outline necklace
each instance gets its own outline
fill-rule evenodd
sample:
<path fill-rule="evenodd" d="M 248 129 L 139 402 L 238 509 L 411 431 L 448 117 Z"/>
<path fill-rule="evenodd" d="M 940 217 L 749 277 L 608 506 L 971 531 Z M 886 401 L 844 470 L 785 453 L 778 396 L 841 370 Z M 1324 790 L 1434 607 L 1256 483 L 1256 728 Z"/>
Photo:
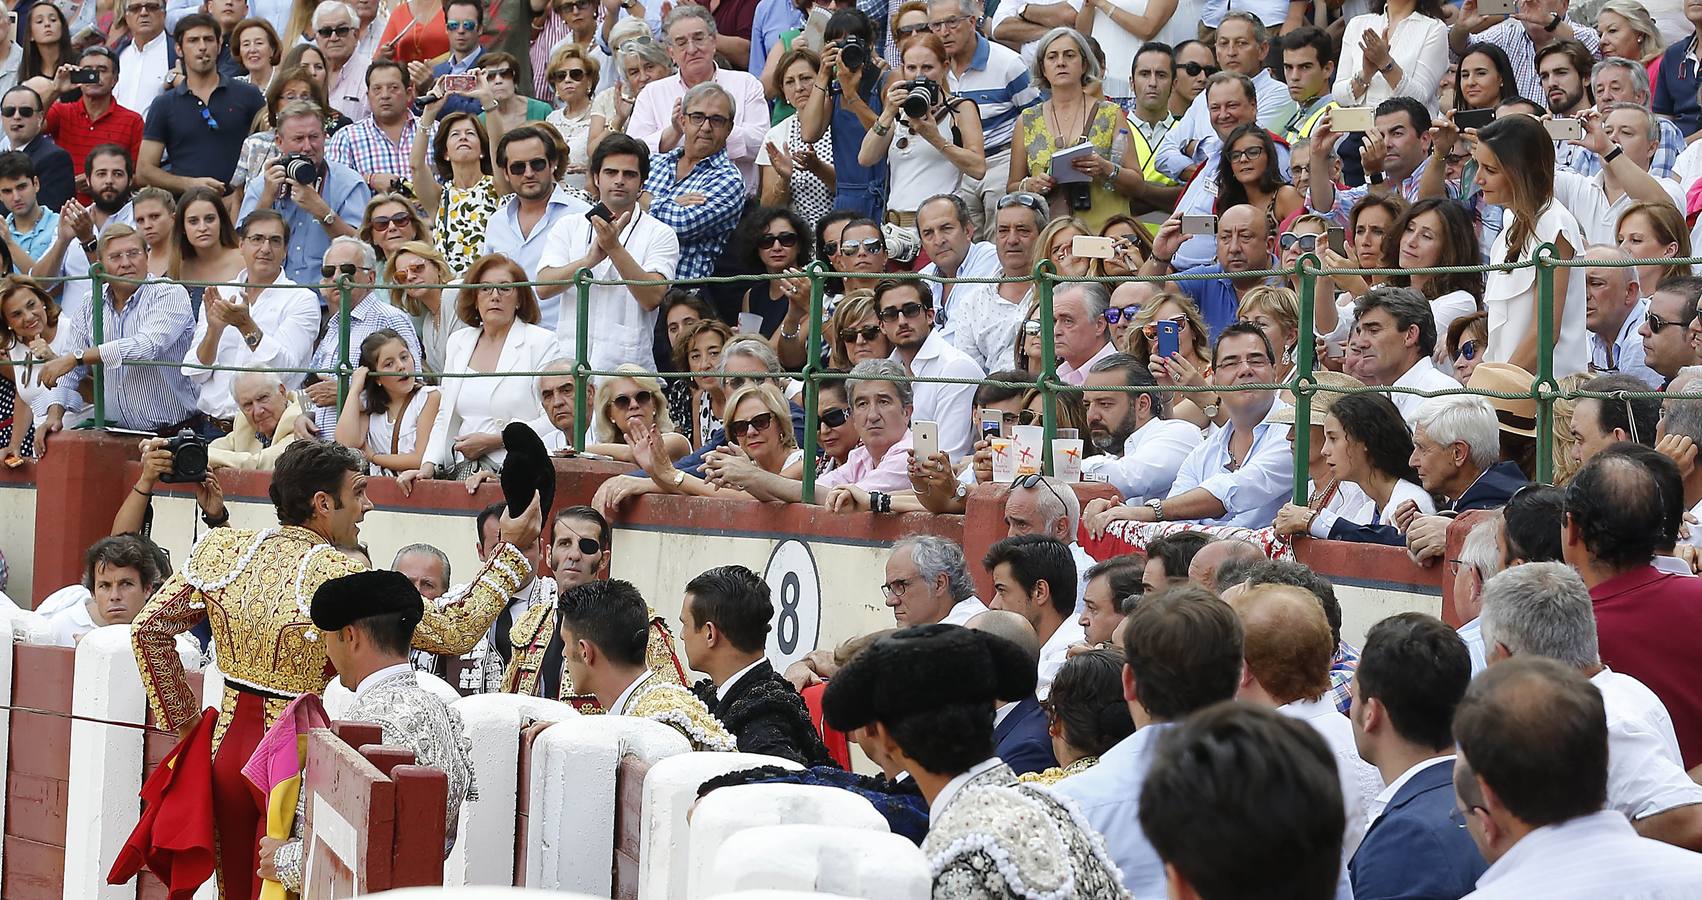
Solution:
<path fill-rule="evenodd" d="M 1047 103 L 1048 123 L 1054 138 L 1055 145 L 1061 148 L 1075 145 L 1085 131 L 1088 107 L 1085 96 L 1080 113 L 1080 121 L 1076 128 L 1071 130 L 1067 139 L 1059 115 L 1058 104 L 1055 98 Z"/>

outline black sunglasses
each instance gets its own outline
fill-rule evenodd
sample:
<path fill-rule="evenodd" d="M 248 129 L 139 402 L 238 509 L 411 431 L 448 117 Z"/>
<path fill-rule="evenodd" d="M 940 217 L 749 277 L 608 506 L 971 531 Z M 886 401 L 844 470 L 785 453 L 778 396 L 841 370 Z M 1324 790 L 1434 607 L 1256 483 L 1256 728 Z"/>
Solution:
<path fill-rule="evenodd" d="M 1299 234 L 1291 232 L 1285 232 L 1279 236 L 1279 246 L 1281 250 L 1286 251 L 1298 244 L 1300 250 L 1304 253 L 1316 252 L 1319 239 L 1324 236 L 1316 234 Z"/>
<path fill-rule="evenodd" d="M 1647 326 L 1652 334 L 1658 334 L 1668 326 L 1685 326 L 1696 317 L 1697 312 L 1693 307 L 1683 319 L 1667 321 L 1652 311 L 1647 314 L 1645 321 Z"/>
<path fill-rule="evenodd" d="M 28 106 L 5 106 L 0 108 L 0 116 L 8 117 L 14 117 L 18 116 L 27 117 L 32 117 L 36 114 L 36 110 L 32 107 Z"/>
<path fill-rule="evenodd" d="M 506 169 L 511 176 L 518 177 L 525 175 L 529 169 L 533 172 L 543 172 L 551 166 L 549 159 L 540 157 L 527 160 L 513 160 L 507 164 Z"/>
<path fill-rule="evenodd" d="M 1122 308 L 1116 307 L 1108 307 L 1103 314 L 1105 321 L 1110 324 L 1117 324 L 1124 319 L 1128 319 L 1132 321 L 1138 310 L 1133 307 Z"/>
<path fill-rule="evenodd" d="M 821 410 L 819 414 L 819 427 L 838 428 L 844 425 L 850 419 L 850 412 L 848 408 L 839 407 L 830 409 Z"/>
<path fill-rule="evenodd" d="M 623 394 L 614 396 L 611 401 L 616 408 L 624 412 L 632 408 L 647 405 L 653 402 L 654 398 L 653 393 L 647 390 L 630 395 Z"/>
<path fill-rule="evenodd" d="M 897 36 L 901 38 L 919 34 L 929 30 L 929 24 L 925 22 L 906 26 L 901 26 L 896 29 Z"/>
<path fill-rule="evenodd" d="M 339 265 L 322 265 L 320 271 L 323 278 L 331 279 L 338 275 L 352 277 L 357 271 L 369 271 L 366 267 L 351 263 L 344 263 Z"/>
<path fill-rule="evenodd" d="M 882 335 L 879 325 L 870 325 L 859 328 L 848 329 L 844 332 L 846 343 L 866 342 L 872 343 Z"/>
<path fill-rule="evenodd" d="M 925 305 L 914 301 L 900 306 L 883 307 L 877 314 L 877 318 L 883 322 L 893 322 L 901 318 L 914 318 L 920 316 L 926 310 L 931 310 L 931 305 Z"/>
<path fill-rule="evenodd" d="M 1475 339 L 1463 341 L 1458 347 L 1457 358 L 1462 358 L 1468 361 L 1472 360 L 1476 357 L 1477 351 L 1477 343 Z"/>
<path fill-rule="evenodd" d="M 335 36 L 345 36 L 355 30 L 353 26 L 345 25 L 339 26 L 329 26 L 319 27 L 316 31 L 319 37 L 324 38 Z"/>
<path fill-rule="evenodd" d="M 1176 70 L 1184 72 L 1191 77 L 1199 77 L 1202 73 L 1208 76 L 1216 74 L 1220 71 L 1219 67 L 1211 65 L 1205 65 L 1195 62 L 1190 61 L 1176 64 Z"/>
<path fill-rule="evenodd" d="M 798 244 L 799 236 L 796 232 L 783 232 L 778 234 L 766 233 L 760 236 L 757 241 L 758 246 L 762 248 L 769 248 L 778 245 L 789 248 L 794 247 Z"/>
<path fill-rule="evenodd" d="M 741 436 L 751 431 L 760 432 L 769 428 L 775 420 L 773 414 L 765 412 L 749 419 L 741 420 L 734 420 L 728 423 L 728 433 L 735 436 Z"/>
<path fill-rule="evenodd" d="M 1041 474 L 1031 473 L 1019 476 L 1012 483 L 1013 488 L 1032 489 L 1043 485 L 1061 505 L 1067 509 L 1068 505 L 1058 493 Z M 1027 421 L 1022 424 L 1029 424 Z"/>

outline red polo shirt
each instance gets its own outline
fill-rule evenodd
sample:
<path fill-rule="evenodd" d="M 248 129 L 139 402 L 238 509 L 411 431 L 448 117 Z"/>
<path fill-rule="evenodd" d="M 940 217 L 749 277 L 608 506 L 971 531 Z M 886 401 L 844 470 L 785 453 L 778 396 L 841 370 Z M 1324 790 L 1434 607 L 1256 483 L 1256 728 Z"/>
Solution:
<path fill-rule="evenodd" d="M 133 161 L 138 156 L 144 125 L 142 116 L 113 102 L 105 113 L 91 121 L 81 98 L 74 100 L 57 102 L 48 108 L 44 131 L 71 155 L 75 175 L 83 174 L 87 155 L 94 147 L 111 143 L 126 147 Z"/>
<path fill-rule="evenodd" d="M 1661 699 L 1671 716 L 1686 769 L 1702 764 L 1702 652 L 1698 652 L 1698 641 L 1702 636 L 1702 578 L 1662 573 L 1644 565 L 1603 582 L 1590 591 L 1597 622 L 1600 656 L 1605 664 L 1644 683 Z"/>

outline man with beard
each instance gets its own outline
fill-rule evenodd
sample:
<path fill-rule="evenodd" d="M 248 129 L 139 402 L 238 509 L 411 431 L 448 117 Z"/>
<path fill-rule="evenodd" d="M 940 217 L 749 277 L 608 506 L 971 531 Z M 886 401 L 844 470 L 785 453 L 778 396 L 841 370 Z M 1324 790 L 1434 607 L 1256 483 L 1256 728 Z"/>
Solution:
<path fill-rule="evenodd" d="M 1130 354 L 1118 353 L 1102 358 L 1087 374 L 1084 393 L 1090 441 L 1103 453 L 1083 458 L 1082 473 L 1102 476 L 1127 500 L 1141 503 L 1167 492 L 1185 458 L 1202 441 L 1200 429 L 1188 421 L 1163 419 L 1165 396 L 1155 392 L 1131 393 L 1107 388 L 1130 387 L 1153 387 L 1157 384 L 1146 366 Z"/>
<path fill-rule="evenodd" d="M 40 383 L 68 395 L 76 392 L 90 365 L 105 365 L 105 412 L 110 425 L 174 436 L 180 427 L 194 427 L 204 422 L 191 420 L 195 407 L 195 390 L 175 366 L 126 366 L 122 363 L 139 360 L 181 359 L 189 347 L 195 317 L 183 286 L 163 281 L 131 282 L 116 280 L 104 283 L 104 330 L 99 344 L 95 342 L 92 306 L 87 304 L 61 317 L 61 327 L 69 325 L 70 337 L 67 346 L 77 348 L 44 364 Z M 106 273 L 121 279 L 148 279 L 148 254 L 140 234 L 128 225 L 114 225 L 99 239 L 98 258 Z"/>
<path fill-rule="evenodd" d="M 361 174 L 375 193 L 397 190 L 411 175 L 410 153 L 415 141 L 419 121 L 411 109 L 412 91 L 408 71 L 401 63 L 387 59 L 373 62 L 366 71 L 366 99 L 371 114 L 338 131 L 326 145 L 326 157 L 340 163 Z"/>
<path fill-rule="evenodd" d="M 558 185 L 567 163 L 558 144 L 541 124 L 528 124 L 507 131 L 498 142 L 495 155 L 497 165 L 506 171 L 513 192 L 491 216 L 480 254 L 503 253 L 523 268 L 529 279 L 538 279 L 548 239 L 559 221 L 585 213 L 591 206 Z M 559 325 L 560 293 L 550 296 L 539 296 L 540 326 L 553 330 Z"/>
<path fill-rule="evenodd" d="M 3 128 L 8 149 L 24 152 L 33 166 L 35 177 L 39 179 L 38 194 L 34 200 L 49 209 L 57 211 L 74 193 L 73 164 L 69 153 L 43 132 L 45 107 L 40 96 L 34 89 L 19 85 L 8 90 L 0 100 L 0 124 Z"/>
<path fill-rule="evenodd" d="M 979 380 L 986 374 L 978 365 L 936 330 L 932 297 L 920 282 L 883 280 L 876 289 L 875 302 L 881 327 L 893 349 L 890 359 L 901 363 L 912 376 Z M 911 421 L 932 421 L 939 425 L 939 448 L 954 462 L 970 451 L 974 438 L 973 384 L 916 383 Z"/>
<path fill-rule="evenodd" d="M 249 130 L 245 127 L 266 105 L 264 95 L 255 86 L 219 72 L 217 64 L 221 43 L 219 27 L 210 15 L 195 12 L 183 18 L 176 30 L 178 53 L 185 72 L 184 79 L 155 98 L 148 109 L 142 147 L 138 162 L 138 181 L 180 194 L 192 187 L 203 187 L 223 195 Z"/>
<path fill-rule="evenodd" d="M 356 171 L 325 156 L 326 141 L 323 110 L 309 100 L 287 104 L 276 113 L 275 140 L 279 153 L 263 170 L 263 178 L 249 180 L 238 218 L 245 220 L 257 208 L 272 208 L 282 215 L 288 227 L 289 242 L 283 271 L 297 284 L 319 284 L 321 265 L 334 237 L 354 236 L 372 192 Z M 310 184 L 297 181 L 286 168 L 283 161 L 292 156 L 307 156 L 315 166 L 316 177 Z"/>
<path fill-rule="evenodd" d="M 62 207 L 58 233 L 53 244 L 35 261 L 30 273 L 38 279 L 62 275 L 69 279 L 62 286 L 60 308 L 69 311 L 85 308 L 93 290 L 86 278 L 99 236 L 113 224 L 135 225 L 134 214 L 129 205 L 132 193 L 133 160 L 128 151 L 119 145 L 107 144 L 92 149 L 85 160 L 84 172 L 93 200 L 92 206 L 85 206 L 73 198 Z M 80 249 L 67 250 L 74 241 Z"/>
<path fill-rule="evenodd" d="M 1556 118 L 1574 117 L 1590 106 L 1590 73 L 1594 65 L 1594 59 L 1587 49 L 1577 42 L 1569 40 L 1553 43 L 1538 52 L 1535 60 L 1550 115 Z M 1575 159 L 1588 151 L 1569 141 L 1555 141 L 1557 168 L 1571 169 Z"/>

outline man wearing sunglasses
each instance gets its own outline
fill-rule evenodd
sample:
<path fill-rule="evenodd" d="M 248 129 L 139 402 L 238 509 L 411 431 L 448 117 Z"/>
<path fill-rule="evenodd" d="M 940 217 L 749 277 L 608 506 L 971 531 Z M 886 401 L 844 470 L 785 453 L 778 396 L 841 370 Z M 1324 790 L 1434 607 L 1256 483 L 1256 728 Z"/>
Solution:
<path fill-rule="evenodd" d="M 1588 267 L 1584 271 L 1586 340 L 1590 356 L 1590 371 L 1594 373 L 1616 373 L 1628 375 L 1645 384 L 1645 389 L 1658 389 L 1666 379 L 1645 364 L 1644 348 L 1640 330 L 1647 316 L 1650 301 L 1644 296 L 1636 266 L 1615 266 Z M 1630 254 L 1616 247 L 1596 246 L 1586 251 L 1585 260 L 1616 262 L 1631 260 Z"/>
<path fill-rule="evenodd" d="M 1649 299 L 1648 310 L 1637 332 L 1641 337 L 1646 365 L 1660 376 L 1663 384 L 1672 380 L 1682 368 L 1698 364 L 1698 354 L 1689 334 L 1691 323 L 1698 317 L 1697 305 L 1702 296 L 1702 278 L 1685 277 L 1665 279 Z"/>
<path fill-rule="evenodd" d="M 70 154 L 43 132 L 45 107 L 39 94 L 30 87 L 16 86 L 5 92 L 0 99 L 0 126 L 4 132 L 6 149 L 23 152 L 32 166 L 34 179 L 38 179 L 33 202 L 56 213 L 74 193 L 74 167 Z"/>
<path fill-rule="evenodd" d="M 297 284 L 317 284 L 320 280 L 320 267 L 334 237 L 356 237 L 356 229 L 372 192 L 357 171 L 325 157 L 326 142 L 323 111 L 315 104 L 305 101 L 286 104 L 277 114 L 275 141 L 279 153 L 263 171 L 263 178 L 249 180 L 238 217 L 244 219 L 257 208 L 271 208 L 283 215 L 289 227 L 290 240 L 285 260 L 285 273 Z M 282 159 L 293 154 L 306 155 L 316 163 L 319 175 L 315 182 L 303 184 L 288 177 Z"/>
<path fill-rule="evenodd" d="M 126 109 L 146 111 L 155 97 L 163 90 L 172 70 L 178 63 L 177 49 L 165 33 L 164 0 L 128 0 L 122 5 L 124 23 L 128 32 L 116 47 L 119 74 L 114 94 L 115 100 Z"/>
<path fill-rule="evenodd" d="M 154 99 L 145 116 L 144 138 L 136 165 L 140 184 L 162 187 L 178 195 L 192 187 L 204 187 L 224 196 L 255 115 L 266 108 L 265 97 L 258 88 L 219 71 L 220 30 L 214 19 L 205 13 L 193 13 L 181 19 L 173 37 L 185 77 Z"/>
<path fill-rule="evenodd" d="M 963 284 L 957 287 L 951 337 L 954 345 L 988 372 L 1010 367 L 1012 347 L 1033 295 L 1033 285 L 1026 280 L 1000 283 Z M 1034 193 L 1014 192 L 999 199 L 994 221 L 994 245 L 999 266 L 996 276 L 1007 279 L 1027 279 L 1031 274 L 1039 235 L 1049 221 L 1049 206 L 1044 198 Z"/>
<path fill-rule="evenodd" d="M 371 52 L 362 54 L 359 48 L 370 28 L 363 26 L 358 9 L 340 0 L 327 0 L 316 7 L 311 20 L 311 30 L 316 37 L 314 42 L 322 51 L 329 69 L 325 77 L 330 105 L 353 120 L 365 116 L 365 71 L 371 60 Z"/>
<path fill-rule="evenodd" d="M 985 376 L 984 370 L 936 330 L 932 296 L 918 281 L 883 280 L 876 288 L 875 302 L 881 327 L 893 349 L 890 359 L 903 365 L 912 376 L 979 380 Z M 918 382 L 914 386 L 913 419 L 939 423 L 939 447 L 954 463 L 971 450 L 975 426 L 973 404 L 975 385 Z"/>
<path fill-rule="evenodd" d="M 400 308 L 391 305 L 371 288 L 376 276 L 377 257 L 371 246 L 352 236 L 338 236 L 324 253 L 322 265 L 316 268 L 308 282 L 296 282 L 319 286 L 321 298 L 328 312 L 323 336 L 314 351 L 311 367 L 329 371 L 345 363 L 352 367 L 358 365 L 359 346 L 370 333 L 387 327 L 401 335 L 414 359 L 424 359 L 412 321 Z M 314 408 L 297 422 L 297 435 L 304 438 L 333 435 L 339 411 L 336 380 L 314 376 L 304 390 Z M 341 287 L 346 282 L 349 290 L 350 304 L 348 357 L 341 355 Z"/>
<path fill-rule="evenodd" d="M 484 50 L 480 40 L 484 24 L 484 5 L 478 0 L 451 0 L 444 5 L 449 52 L 444 60 L 431 67 L 427 78 L 413 77 L 415 93 L 424 96 L 443 75 L 469 73 L 480 66 Z M 458 94 L 447 97 L 438 112 L 440 119 L 454 112 L 466 112 L 476 115 L 481 111 L 480 100 L 468 95 Z M 423 67 L 424 63 L 414 63 L 410 65 L 411 73 L 416 65 Z"/>
<path fill-rule="evenodd" d="M 537 279 L 545 250 L 556 225 L 570 217 L 584 215 L 591 207 L 582 198 L 565 190 L 558 182 L 566 164 L 555 137 L 543 123 L 529 123 L 505 132 L 497 144 L 494 156 L 496 165 L 504 171 L 513 194 L 506 198 L 488 220 L 486 236 L 480 250 L 481 254 L 502 253 L 518 263 L 529 279 Z M 540 326 L 554 330 L 559 322 L 561 294 L 539 296 Z"/>
<path fill-rule="evenodd" d="M 1221 74 L 1245 78 L 1250 108 L 1226 129 L 1219 121 L 1220 115 L 1210 107 L 1211 85 L 1221 80 L 1214 75 L 1177 124 L 1167 133 L 1157 149 L 1157 168 L 1165 174 L 1185 184 L 1198 172 L 1215 173 L 1222 140 L 1236 125 L 1257 120 L 1267 127 L 1280 127 L 1282 111 L 1292 102 L 1287 85 L 1273 77 L 1265 64 L 1268 54 L 1270 37 L 1266 26 L 1255 14 L 1237 10 L 1224 15 L 1214 37 L 1215 58 Z M 1285 154 L 1280 166 L 1286 171 L 1287 160 Z"/>

